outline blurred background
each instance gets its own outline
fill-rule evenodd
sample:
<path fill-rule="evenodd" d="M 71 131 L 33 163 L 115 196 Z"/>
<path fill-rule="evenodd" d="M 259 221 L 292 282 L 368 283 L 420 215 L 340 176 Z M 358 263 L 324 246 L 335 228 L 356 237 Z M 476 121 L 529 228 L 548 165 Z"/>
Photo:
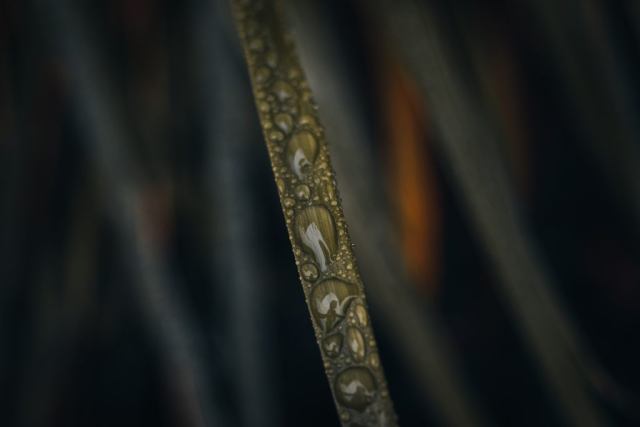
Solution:
<path fill-rule="evenodd" d="M 347 218 L 367 290 L 380 353 L 401 426 L 640 426 L 640 6 L 634 0 L 454 0 L 340 1 L 300 0 L 287 3 L 290 26 L 325 127 Z M 0 1 L 0 426 L 339 426 L 297 273 L 230 8 L 224 0 Z"/>

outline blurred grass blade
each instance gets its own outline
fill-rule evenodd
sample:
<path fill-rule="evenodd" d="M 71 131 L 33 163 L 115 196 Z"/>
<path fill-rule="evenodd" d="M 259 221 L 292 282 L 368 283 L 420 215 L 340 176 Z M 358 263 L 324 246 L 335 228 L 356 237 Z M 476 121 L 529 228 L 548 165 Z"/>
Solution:
<path fill-rule="evenodd" d="M 254 109 L 250 84 L 243 68 L 241 47 L 234 35 L 224 30 L 232 17 L 224 1 L 217 7 L 209 3 L 196 10 L 198 56 L 203 66 L 203 100 L 207 142 L 210 148 L 207 177 L 213 201 L 212 211 L 216 213 L 214 228 L 215 236 L 215 262 L 219 285 L 218 294 L 226 303 L 228 310 L 234 365 L 233 377 L 239 403 L 241 424 L 248 427 L 275 427 L 281 425 L 277 400 L 278 380 L 274 371 L 275 337 L 269 309 L 265 269 L 261 263 L 263 243 L 258 240 L 256 215 L 260 210 L 250 190 L 251 153 L 261 138 L 258 122 L 253 126 L 247 125 L 247 117 L 257 117 Z"/>
<path fill-rule="evenodd" d="M 107 212 L 113 221 L 121 242 L 123 259 L 132 271 L 137 294 L 149 327 L 153 332 L 162 349 L 161 354 L 167 357 L 167 361 L 178 367 L 187 387 L 193 389 L 199 408 L 192 421 L 198 425 L 228 425 L 223 420 L 223 414 L 213 398 L 208 369 L 195 345 L 196 333 L 179 293 L 173 289 L 168 279 L 172 276 L 153 245 L 149 226 L 142 214 L 142 183 L 136 166 L 126 150 L 132 146 L 108 74 L 91 41 L 90 35 L 83 26 L 70 1 L 58 1 L 34 2 L 34 6 L 45 28 L 52 31 L 54 41 L 61 51 L 72 76 L 72 94 L 75 102 L 78 119 L 84 130 L 87 150 L 99 167 L 105 178 Z"/>
<path fill-rule="evenodd" d="M 389 27 L 392 37 L 424 91 L 441 138 L 441 151 L 453 175 L 459 194 L 500 278 L 499 283 L 529 347 L 557 401 L 566 423 L 576 426 L 605 426 L 605 418 L 592 395 L 583 371 L 584 365 L 591 362 L 573 324 L 553 292 L 554 287 L 544 265 L 540 260 L 519 213 L 506 168 L 497 146 L 500 137 L 472 101 L 453 59 L 446 39 L 436 16 L 427 4 L 404 0 L 391 3 L 378 0 L 376 4 L 380 19 Z"/>

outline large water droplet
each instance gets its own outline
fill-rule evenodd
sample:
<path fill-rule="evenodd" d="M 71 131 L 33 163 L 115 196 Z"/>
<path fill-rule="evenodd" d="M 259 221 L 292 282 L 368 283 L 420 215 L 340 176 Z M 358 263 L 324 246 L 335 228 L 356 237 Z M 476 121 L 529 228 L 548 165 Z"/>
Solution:
<path fill-rule="evenodd" d="M 375 380 L 369 371 L 364 368 L 351 368 L 339 374 L 336 379 L 335 389 L 337 400 L 344 406 L 361 411 L 365 409 L 375 398 L 376 385 Z"/>
<path fill-rule="evenodd" d="M 318 147 L 315 137 L 310 132 L 299 132 L 292 137 L 287 147 L 287 161 L 291 169 L 295 172 L 299 179 L 303 179 L 305 174 L 305 170 L 313 164 L 317 155 Z"/>
<path fill-rule="evenodd" d="M 348 308 L 352 301 L 357 295 L 358 291 L 356 286 L 347 283 L 339 280 L 330 279 L 322 282 L 312 291 L 310 304 L 312 313 L 318 325 L 322 326 L 325 331 L 331 331 L 344 317 Z"/>
<path fill-rule="evenodd" d="M 268 52 L 265 56 L 265 61 L 270 67 L 274 68 L 277 66 L 278 58 L 276 53 L 271 51 L 272 52 Z"/>
<path fill-rule="evenodd" d="M 323 345 L 325 352 L 329 357 L 334 358 L 338 356 L 340 352 L 342 346 L 343 338 L 341 334 L 336 334 L 328 337 L 323 340 Z"/>
<path fill-rule="evenodd" d="M 348 346 L 353 356 L 354 360 L 360 362 L 364 360 L 366 351 L 365 346 L 364 339 L 362 335 L 358 329 L 352 327 L 348 329 L 346 337 Z"/>
<path fill-rule="evenodd" d="M 295 89 L 288 83 L 284 81 L 280 80 L 274 83 L 271 87 L 271 92 L 278 98 L 281 103 L 295 97 L 296 93 Z"/>
<path fill-rule="evenodd" d="M 299 242 L 302 246 L 305 252 L 313 256 L 321 270 L 324 271 L 330 263 L 337 251 L 338 245 L 335 227 L 331 215 L 327 209 L 322 206 L 313 206 L 307 208 L 300 212 L 296 218 L 295 227 Z"/>

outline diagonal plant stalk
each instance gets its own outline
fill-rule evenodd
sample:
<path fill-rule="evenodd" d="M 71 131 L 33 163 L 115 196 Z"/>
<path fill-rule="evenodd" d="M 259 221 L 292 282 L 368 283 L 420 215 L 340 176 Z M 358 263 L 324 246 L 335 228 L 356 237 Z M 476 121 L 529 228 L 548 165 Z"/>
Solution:
<path fill-rule="evenodd" d="M 304 77 L 290 35 L 286 30 L 283 6 L 278 1 L 233 1 L 237 26 L 244 48 L 255 97 L 296 261 L 335 402 L 343 426 L 369 425 L 396 426 L 397 422 L 378 354 L 369 316 L 363 286 L 340 203 L 323 128 L 320 124 L 308 83 Z"/>
<path fill-rule="evenodd" d="M 421 302 L 406 272 L 390 227 L 391 221 L 381 188 L 379 169 L 367 140 L 373 137 L 365 128 L 362 110 L 353 93 L 354 76 L 347 71 L 345 53 L 340 50 L 340 41 L 323 19 L 321 1 L 289 1 L 296 29 L 294 36 L 306 74 L 312 89 L 323 89 L 316 91 L 319 104 L 333 106 L 318 111 L 330 140 L 334 167 L 341 178 L 339 185 L 346 217 L 350 220 L 350 232 L 367 286 L 367 291 L 372 307 L 382 318 L 381 327 L 385 329 L 394 349 L 406 364 L 424 401 L 431 401 L 444 425 L 467 426 L 488 425 L 479 405 L 464 378 L 437 316 L 429 306 Z"/>
<path fill-rule="evenodd" d="M 498 282 L 519 325 L 532 354 L 559 404 L 558 408 L 569 425 L 582 426 L 606 426 L 605 418 L 592 394 L 585 373 L 593 361 L 575 326 L 557 296 L 553 292 L 554 284 L 529 235 L 515 198 L 506 167 L 497 146 L 500 136 L 472 100 L 473 96 L 468 92 L 451 55 L 447 40 L 433 11 L 425 4 L 409 0 L 401 0 L 393 3 L 380 0 L 375 3 L 379 14 L 424 91 L 441 137 L 441 153 L 447 162 L 461 199 L 469 211 L 469 216 L 499 276 Z"/>

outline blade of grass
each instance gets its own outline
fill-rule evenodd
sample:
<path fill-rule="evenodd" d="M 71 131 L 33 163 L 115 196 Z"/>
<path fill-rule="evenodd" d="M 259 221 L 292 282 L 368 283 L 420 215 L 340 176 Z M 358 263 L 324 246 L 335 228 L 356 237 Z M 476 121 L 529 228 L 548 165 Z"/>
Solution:
<path fill-rule="evenodd" d="M 308 83 L 304 77 L 290 35 L 287 31 L 283 5 L 277 2 L 245 1 L 233 1 L 237 26 L 244 48 L 257 105 L 297 264 L 336 405 L 343 425 L 396 425 L 396 419 L 380 362 L 367 310 L 364 289 L 346 227 L 323 129 L 318 120 Z"/>

